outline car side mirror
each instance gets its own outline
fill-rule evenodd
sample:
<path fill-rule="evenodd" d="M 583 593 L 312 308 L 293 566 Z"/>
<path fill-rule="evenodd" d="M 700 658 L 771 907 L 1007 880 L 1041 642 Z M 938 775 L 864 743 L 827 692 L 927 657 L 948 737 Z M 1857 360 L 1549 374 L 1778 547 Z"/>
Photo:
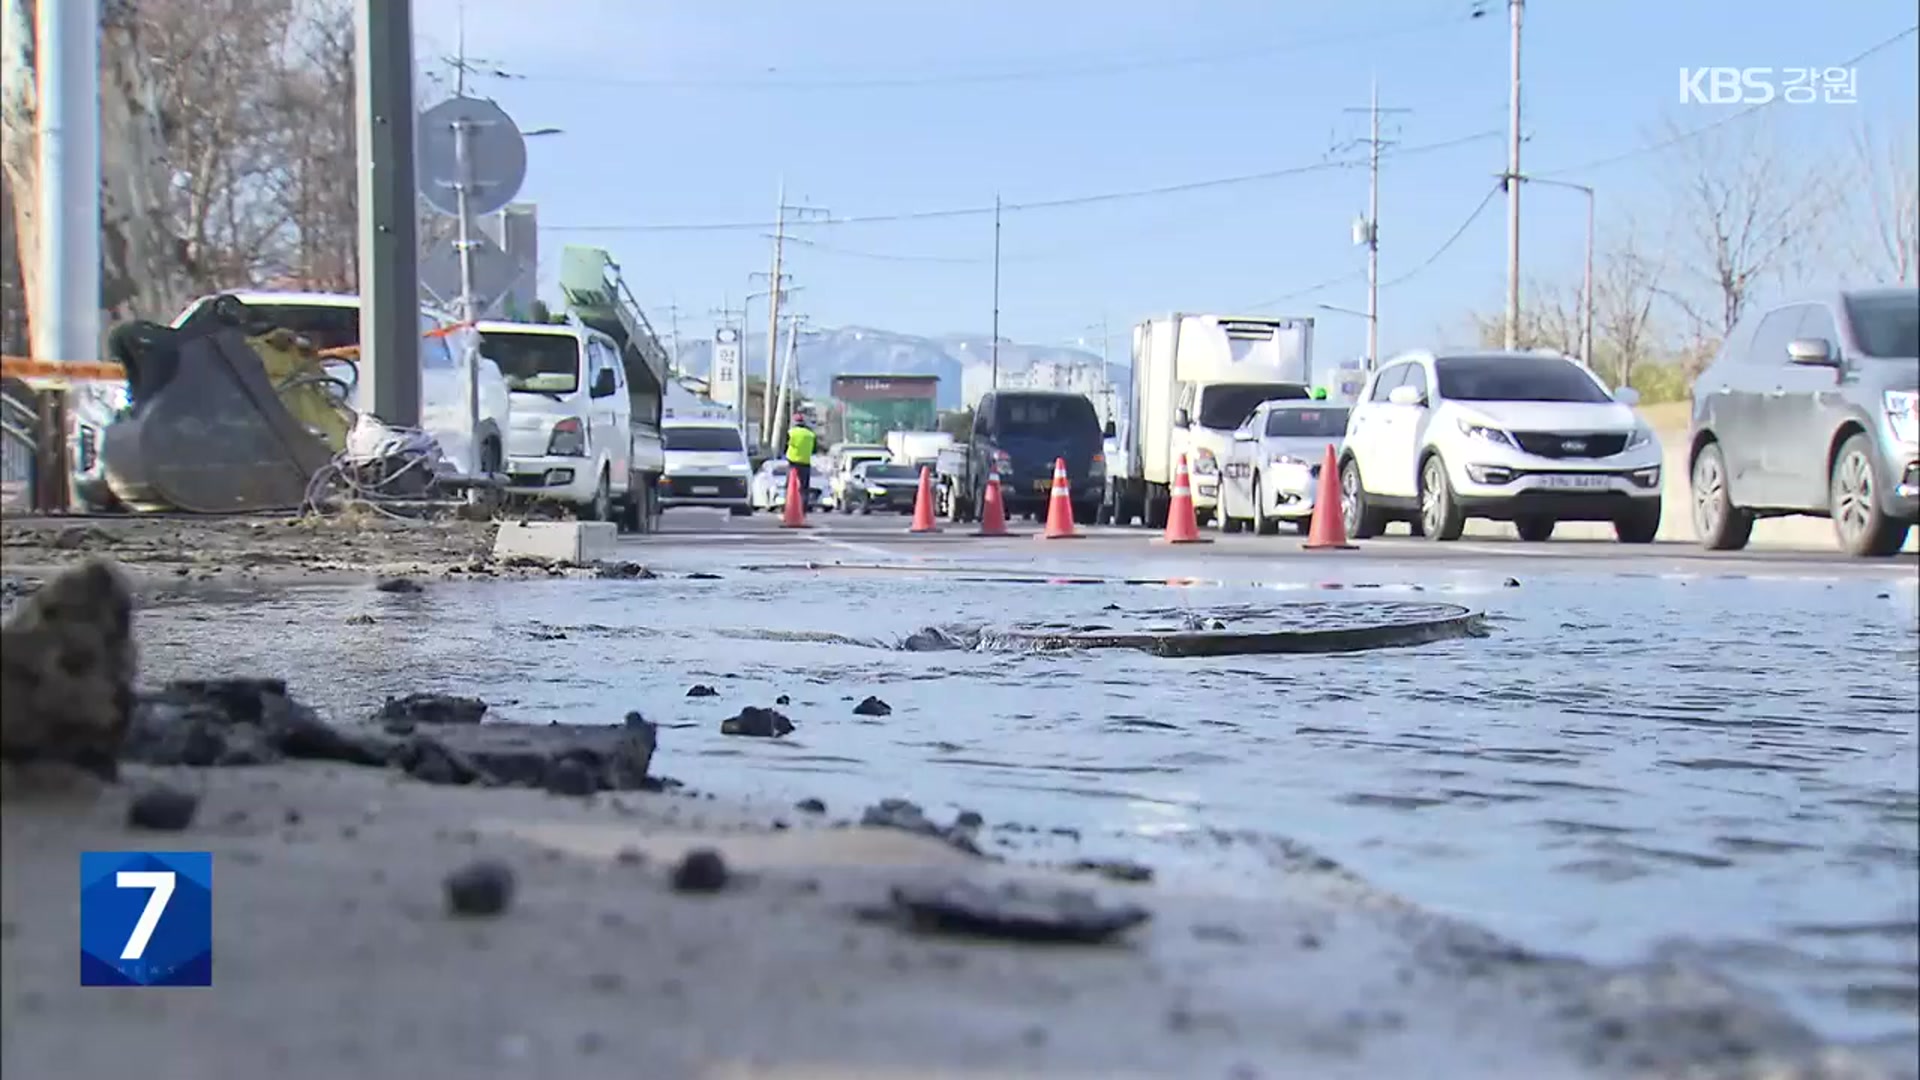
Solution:
<path fill-rule="evenodd" d="M 613 395 L 617 389 L 616 377 L 610 369 L 603 369 L 597 373 L 591 386 L 590 394 L 594 397 L 605 397 Z"/>
<path fill-rule="evenodd" d="M 1243 428 L 1235 431 L 1233 438 L 1235 442 L 1253 442 L 1257 441 L 1257 436 L 1249 429 Z"/>
<path fill-rule="evenodd" d="M 1424 395 L 1415 387 L 1402 385 L 1392 389 L 1389 394 L 1388 400 L 1391 404 L 1406 406 L 1419 406 L 1424 405 Z"/>
<path fill-rule="evenodd" d="M 1191 419 L 1189 411 L 1185 409 L 1180 409 L 1176 411 L 1174 422 L 1176 427 L 1184 428 L 1189 427 L 1191 423 Z"/>
<path fill-rule="evenodd" d="M 1787 345 L 1787 354 L 1791 363 L 1804 366 L 1826 367 L 1837 366 L 1835 354 L 1831 342 L 1823 338 L 1794 339 Z"/>
<path fill-rule="evenodd" d="M 1638 405 L 1640 399 L 1640 394 L 1636 389 L 1630 386 L 1622 386 L 1613 391 L 1613 397 L 1616 402 L 1630 407 Z"/>
<path fill-rule="evenodd" d="M 1117 437 L 1117 426 L 1112 420 L 1105 423 L 1103 430 L 1103 438 L 1111 439 Z"/>

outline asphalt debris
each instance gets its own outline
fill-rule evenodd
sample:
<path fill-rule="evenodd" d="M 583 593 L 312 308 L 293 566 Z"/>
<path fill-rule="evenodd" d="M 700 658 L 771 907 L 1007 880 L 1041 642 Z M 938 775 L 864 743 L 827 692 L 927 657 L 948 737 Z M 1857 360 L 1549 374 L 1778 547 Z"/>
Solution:
<path fill-rule="evenodd" d="M 450 914 L 466 917 L 483 917 L 500 915 L 510 905 L 515 891 L 515 877 L 511 868 L 495 860 L 479 860 L 450 873 L 443 881 Z"/>
<path fill-rule="evenodd" d="M 595 568 L 595 576 L 604 579 L 655 579 L 658 575 L 640 563 L 622 561 L 614 563 L 602 563 Z"/>
<path fill-rule="evenodd" d="M 1151 867 L 1130 860 L 1116 859 L 1103 860 L 1097 859 L 1084 859 L 1071 864 L 1074 870 L 1097 874 L 1110 880 L 1127 883 L 1146 883 L 1153 879 L 1154 873 Z"/>
<path fill-rule="evenodd" d="M 822 799 L 810 797 L 801 800 L 795 804 L 795 809 L 801 812 L 811 814 L 825 814 L 828 808 Z"/>
<path fill-rule="evenodd" d="M 673 888 L 678 892 L 707 893 L 718 892 L 726 887 L 730 879 L 730 871 L 720 853 L 710 848 L 698 848 L 686 853 L 672 871 L 671 880 Z"/>
<path fill-rule="evenodd" d="M 735 716 L 722 721 L 721 734 L 728 735 L 758 737 L 781 737 L 793 732 L 796 728 L 790 719 L 775 709 L 752 706 L 746 706 Z"/>
<path fill-rule="evenodd" d="M 915 930 L 1041 943 L 1096 944 L 1106 942 L 1152 918 L 1149 910 L 1137 904 L 1111 904 L 1084 890 L 1008 882 L 988 886 L 965 878 L 893 886 L 890 896 L 893 914 Z"/>
<path fill-rule="evenodd" d="M 106 562 L 91 561 L 57 576 L 36 590 L 18 586 L 10 592 L 19 602 L 0 633 L 5 662 L 0 668 L 0 696 L 5 702 L 5 717 L 0 719 L 0 757 L 14 763 L 53 762 L 75 766 L 102 779 L 115 779 L 121 745 L 130 724 L 137 651 L 132 635 L 133 598 L 123 577 Z"/>
<path fill-rule="evenodd" d="M 375 583 L 374 587 L 377 591 L 393 594 L 415 594 L 424 592 L 425 586 L 415 579 L 408 577 L 391 577 L 381 579 Z"/>
<path fill-rule="evenodd" d="M 856 705 L 852 711 L 855 715 L 868 716 L 889 716 L 892 712 L 892 707 L 886 702 L 876 696 L 869 695 Z"/>
<path fill-rule="evenodd" d="M 1520 587 L 1520 582 L 1515 578 L 1509 577 L 1503 580 L 1503 587 L 1508 588 L 1516 588 Z"/>
<path fill-rule="evenodd" d="M 179 832 L 187 829 L 192 823 L 199 805 L 199 796 L 167 785 L 158 785 L 142 792 L 130 801 L 127 813 L 127 824 L 133 828 L 155 831 Z"/>
<path fill-rule="evenodd" d="M 599 788 L 599 778 L 588 764 L 576 757 L 569 756 L 556 760 L 548 771 L 545 781 L 545 788 L 549 793 L 565 796 L 582 797 L 594 794 Z"/>
<path fill-rule="evenodd" d="M 892 828 L 938 839 L 967 854 L 978 855 L 982 853 L 972 834 L 974 828 L 956 823 L 950 826 L 942 826 L 930 819 L 918 804 L 902 798 L 887 798 L 865 809 L 859 823 L 866 827 Z"/>
<path fill-rule="evenodd" d="M 789 695 L 783 694 L 777 697 L 775 701 L 775 705 L 786 706 L 791 704 L 791 699 Z"/>
<path fill-rule="evenodd" d="M 477 698 L 430 692 L 414 692 L 399 698 L 389 696 L 375 719 L 386 723 L 401 722 L 408 724 L 473 724 L 481 721 L 490 707 L 486 702 Z"/>
<path fill-rule="evenodd" d="M 718 691 L 709 684 L 696 684 L 688 689 L 685 696 L 691 698 L 711 697 L 718 696 Z"/>

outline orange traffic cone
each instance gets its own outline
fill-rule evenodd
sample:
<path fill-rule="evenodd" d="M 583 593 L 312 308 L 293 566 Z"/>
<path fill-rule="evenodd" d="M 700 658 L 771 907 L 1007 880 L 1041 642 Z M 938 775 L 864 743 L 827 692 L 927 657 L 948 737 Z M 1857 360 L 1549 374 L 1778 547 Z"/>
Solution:
<path fill-rule="evenodd" d="M 1011 535 L 1007 526 L 999 477 L 997 472 L 990 472 L 982 495 L 982 505 L 980 509 L 980 527 L 973 535 L 990 537 Z"/>
<path fill-rule="evenodd" d="M 929 467 L 923 465 L 920 474 L 912 524 L 909 531 L 913 533 L 930 533 L 938 531 L 933 514 L 931 472 Z"/>
<path fill-rule="evenodd" d="M 1308 538 L 1302 545 L 1303 549 L 1353 550 L 1358 547 L 1347 540 L 1337 463 L 1334 447 L 1328 443 L 1320 472 Z"/>
<path fill-rule="evenodd" d="M 1201 536 L 1198 531 L 1196 511 L 1192 500 L 1190 476 L 1186 455 L 1182 454 L 1178 458 L 1170 500 L 1166 527 L 1161 542 L 1172 544 L 1201 543 L 1212 542 L 1211 538 Z"/>
<path fill-rule="evenodd" d="M 1068 475 L 1064 458 L 1056 458 L 1047 520 L 1042 539 L 1067 539 L 1080 538 L 1080 534 L 1075 532 Z"/>
<path fill-rule="evenodd" d="M 781 528 L 808 528 L 805 518 L 805 495 L 801 487 L 799 471 L 791 467 L 788 471 L 788 482 L 781 523 Z"/>

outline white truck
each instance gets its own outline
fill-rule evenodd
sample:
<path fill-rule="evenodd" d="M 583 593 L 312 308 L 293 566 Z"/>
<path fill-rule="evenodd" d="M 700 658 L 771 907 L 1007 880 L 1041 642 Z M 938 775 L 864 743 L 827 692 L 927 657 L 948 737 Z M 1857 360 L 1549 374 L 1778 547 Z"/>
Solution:
<path fill-rule="evenodd" d="M 894 464 L 912 467 L 922 464 L 932 464 L 938 457 L 941 450 L 954 444 L 954 437 L 946 432 L 897 431 L 886 434 L 885 444 Z"/>
<path fill-rule="evenodd" d="M 1133 334 L 1131 393 L 1122 457 L 1125 475 L 1112 485 L 1113 521 L 1127 525 L 1137 518 L 1152 529 L 1165 527 L 1177 459 L 1184 453 L 1189 463 L 1196 516 L 1203 526 L 1213 519 L 1219 504 L 1221 463 L 1227 459 L 1233 433 L 1263 400 L 1311 397 L 1313 319 L 1176 313 L 1137 324 Z"/>

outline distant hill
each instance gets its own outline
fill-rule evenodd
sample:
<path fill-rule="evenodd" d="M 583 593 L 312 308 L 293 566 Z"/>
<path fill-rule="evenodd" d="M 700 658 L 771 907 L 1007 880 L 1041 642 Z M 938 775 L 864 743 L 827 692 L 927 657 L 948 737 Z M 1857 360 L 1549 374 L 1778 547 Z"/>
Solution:
<path fill-rule="evenodd" d="M 843 374 L 886 374 L 937 375 L 940 379 L 938 402 L 941 409 L 954 409 L 962 405 L 962 377 L 967 368 L 987 369 L 993 361 L 990 335 L 950 334 L 932 337 L 861 327 L 803 331 L 798 345 L 799 383 L 806 395 L 823 397 L 830 393 L 832 376 Z M 1099 365 L 1099 355 L 1073 348 L 1027 345 L 1003 340 L 998 348 L 1001 372 L 1024 372 L 1038 361 Z M 711 360 L 711 341 L 684 342 L 679 353 L 680 366 L 693 375 L 707 376 Z M 748 375 L 765 376 L 766 337 L 763 331 L 751 334 L 746 348 Z M 1129 371 L 1124 364 L 1108 364 L 1108 378 L 1124 386 Z"/>

